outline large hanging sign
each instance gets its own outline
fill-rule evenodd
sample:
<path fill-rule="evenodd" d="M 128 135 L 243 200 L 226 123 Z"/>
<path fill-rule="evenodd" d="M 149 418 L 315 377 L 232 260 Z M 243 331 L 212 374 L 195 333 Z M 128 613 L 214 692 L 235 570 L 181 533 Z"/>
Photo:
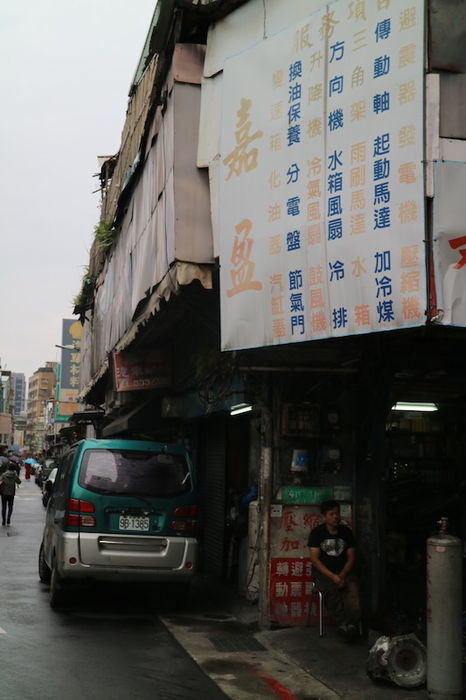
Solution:
<path fill-rule="evenodd" d="M 61 339 L 62 343 L 61 360 L 60 368 L 57 373 L 57 383 L 55 395 L 56 396 L 53 419 L 54 423 L 64 423 L 68 422 L 71 415 L 80 409 L 78 400 L 80 384 L 81 348 L 82 326 L 78 320 L 74 319 L 62 319 L 62 334 Z"/>
<path fill-rule="evenodd" d="M 421 325 L 425 323 L 426 297 L 424 237 L 423 152 L 423 3 L 400 0 L 346 0 L 327 5 L 317 13 L 225 62 L 221 136 L 220 223 L 221 298 L 222 349 L 229 349 L 278 344 Z"/>

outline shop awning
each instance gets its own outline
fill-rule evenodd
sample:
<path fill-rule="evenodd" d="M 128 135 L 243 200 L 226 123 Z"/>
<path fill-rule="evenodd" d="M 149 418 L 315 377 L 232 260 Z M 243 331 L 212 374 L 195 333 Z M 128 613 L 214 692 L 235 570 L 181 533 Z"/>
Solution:
<path fill-rule="evenodd" d="M 150 413 L 150 405 L 154 403 L 152 398 L 136 406 L 117 417 L 102 429 L 102 438 L 111 437 L 123 433 L 138 429 L 148 429 L 151 420 Z"/>

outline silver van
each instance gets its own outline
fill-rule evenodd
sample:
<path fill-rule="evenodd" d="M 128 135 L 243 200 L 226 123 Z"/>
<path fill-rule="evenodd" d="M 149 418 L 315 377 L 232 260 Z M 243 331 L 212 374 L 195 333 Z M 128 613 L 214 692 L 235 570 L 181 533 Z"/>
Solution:
<path fill-rule="evenodd" d="M 50 583 L 50 606 L 57 607 L 64 603 L 71 583 L 86 580 L 145 582 L 176 582 L 189 584 L 196 571 L 198 548 L 198 505 L 194 470 L 186 449 L 179 445 L 117 439 L 87 439 L 75 444 L 62 459 L 47 507 L 45 525 L 39 553 L 39 575 L 41 582 Z"/>

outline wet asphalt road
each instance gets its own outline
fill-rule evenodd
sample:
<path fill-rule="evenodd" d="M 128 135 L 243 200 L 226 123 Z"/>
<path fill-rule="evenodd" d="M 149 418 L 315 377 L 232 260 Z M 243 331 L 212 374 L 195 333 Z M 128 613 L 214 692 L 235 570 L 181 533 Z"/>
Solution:
<path fill-rule="evenodd" d="M 41 502 L 41 493 L 32 479 L 28 483 L 21 474 L 22 486 L 17 490 L 11 528 L 0 528 L 0 700 L 58 699 L 77 700 L 192 700 L 201 698 L 220 700 L 226 697 L 219 689 L 199 668 L 158 619 L 158 614 L 169 614 L 180 606 L 180 602 L 169 598 L 169 590 L 163 587 L 102 587 L 81 591 L 80 600 L 63 610 L 55 611 L 48 606 L 48 586 L 40 583 L 37 573 L 37 559 L 45 512 Z"/>

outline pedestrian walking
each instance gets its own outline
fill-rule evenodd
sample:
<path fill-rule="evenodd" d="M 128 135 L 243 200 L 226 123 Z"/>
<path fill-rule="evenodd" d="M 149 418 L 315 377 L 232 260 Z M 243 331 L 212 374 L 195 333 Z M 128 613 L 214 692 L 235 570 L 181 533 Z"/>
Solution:
<path fill-rule="evenodd" d="M 9 460 L 7 456 L 5 448 L 0 448 L 0 474 L 7 470 L 8 466 Z"/>
<path fill-rule="evenodd" d="M 28 480 L 30 479 L 32 468 L 32 464 L 34 460 L 31 458 L 27 458 L 25 461 L 24 465 L 25 471 L 25 479 Z"/>
<path fill-rule="evenodd" d="M 18 476 L 20 475 L 21 465 L 21 459 L 14 455 L 9 456 L 9 461 L 7 466 L 9 466 L 15 470 Z"/>
<path fill-rule="evenodd" d="M 22 484 L 15 467 L 17 466 L 12 462 L 10 462 L 6 471 L 0 475 L 0 484 L 2 507 L 2 526 L 9 526 L 10 524 L 16 490 L 16 485 Z"/>

